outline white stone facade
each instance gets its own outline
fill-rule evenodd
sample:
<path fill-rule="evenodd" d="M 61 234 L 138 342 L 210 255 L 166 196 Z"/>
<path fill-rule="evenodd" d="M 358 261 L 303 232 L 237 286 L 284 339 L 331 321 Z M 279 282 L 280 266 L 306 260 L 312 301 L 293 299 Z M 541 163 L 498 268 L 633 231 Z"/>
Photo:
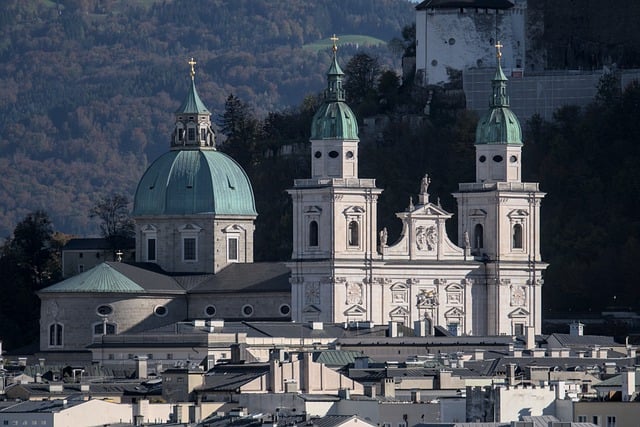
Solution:
<path fill-rule="evenodd" d="M 516 72 L 521 71 L 525 69 L 525 47 L 526 0 L 515 0 L 515 7 L 505 10 L 498 10 L 470 8 L 455 8 L 419 9 L 416 13 L 416 76 L 421 84 L 440 84 L 450 81 L 448 69 L 459 71 L 476 68 L 493 67 L 495 55 L 495 45 L 499 40 L 504 45 L 503 56 L 503 66 Z"/>

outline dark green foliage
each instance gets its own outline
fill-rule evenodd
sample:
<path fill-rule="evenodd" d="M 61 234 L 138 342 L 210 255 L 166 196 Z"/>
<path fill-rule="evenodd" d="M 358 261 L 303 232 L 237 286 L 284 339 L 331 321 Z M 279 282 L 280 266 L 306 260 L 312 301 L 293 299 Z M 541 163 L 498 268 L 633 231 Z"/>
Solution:
<path fill-rule="evenodd" d="M 51 222 L 47 214 L 41 210 L 29 214 L 16 226 L 12 236 L 6 240 L 1 249 L 0 258 L 0 292 L 3 296 L 0 300 L 0 335 L 7 346 L 14 348 L 31 343 L 37 338 L 40 301 L 34 293 L 60 279 L 60 266 L 58 256 L 58 252 L 62 244 L 58 236 L 54 234 Z"/>
<path fill-rule="evenodd" d="M 640 161 L 640 129 L 637 118 L 640 113 L 640 87 L 636 81 L 618 95 L 610 90 L 609 78 L 605 78 L 600 86 L 603 90 L 593 104 L 584 110 L 573 107 L 559 109 L 550 123 L 534 117 L 529 123 L 524 153 L 525 178 L 540 181 L 542 190 L 548 193 L 542 206 L 541 236 L 543 258 L 550 263 L 543 289 L 545 307 L 549 310 L 567 309 L 567 303 L 576 311 L 597 311 L 613 304 L 640 307 L 640 295 L 633 272 L 634 261 L 640 256 L 640 217 L 636 214 L 640 208 L 640 170 L 637 166 Z"/>

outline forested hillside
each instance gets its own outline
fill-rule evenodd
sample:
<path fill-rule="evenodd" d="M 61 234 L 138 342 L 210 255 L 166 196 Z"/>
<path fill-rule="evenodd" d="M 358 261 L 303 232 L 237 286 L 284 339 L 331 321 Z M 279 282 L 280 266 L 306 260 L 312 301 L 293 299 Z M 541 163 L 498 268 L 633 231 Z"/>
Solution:
<path fill-rule="evenodd" d="M 413 21 L 413 5 L 405 0 L 286 0 L 236 0 L 232 1 L 150 0 L 5 0 L 0 3 L 0 199 L 0 236 L 5 237 L 30 210 L 45 209 L 51 216 L 55 228 L 68 233 L 95 234 L 99 228 L 87 218 L 90 208 L 100 196 L 117 192 L 133 196 L 137 182 L 147 165 L 167 149 L 175 110 L 185 96 L 189 81 L 187 60 L 195 58 L 199 94 L 216 117 L 223 112 L 224 101 L 231 93 L 250 105 L 258 116 L 300 104 L 306 95 L 322 91 L 330 50 L 303 47 L 325 41 L 333 34 L 359 36 L 362 42 L 341 46 L 341 56 L 345 61 L 354 53 L 365 49 L 388 63 L 400 57 L 391 53 L 385 43 L 399 35 L 402 28 Z M 375 39 L 380 45 L 368 45 Z"/>

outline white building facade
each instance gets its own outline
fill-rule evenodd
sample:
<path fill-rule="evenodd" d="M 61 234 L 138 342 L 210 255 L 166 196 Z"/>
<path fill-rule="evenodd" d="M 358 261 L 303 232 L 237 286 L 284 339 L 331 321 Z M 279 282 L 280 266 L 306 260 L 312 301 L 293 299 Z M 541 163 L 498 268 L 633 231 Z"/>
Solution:
<path fill-rule="evenodd" d="M 296 321 L 399 323 L 416 328 L 421 335 L 433 334 L 435 326 L 444 326 L 454 335 L 475 335 L 524 334 L 527 327 L 534 327 L 538 334 L 541 329 L 541 273 L 546 267 L 539 255 L 539 218 L 540 202 L 544 194 L 538 190 L 538 183 L 521 183 L 521 132 L 518 120 L 509 109 L 506 93 L 506 79 L 499 63 L 493 82 L 494 91 L 490 109 L 478 125 L 476 139 L 476 182 L 460 184 L 456 197 L 459 211 L 459 243 L 455 245 L 446 235 L 445 222 L 453 215 L 430 201 L 428 174 L 423 178 L 417 202 L 396 216 L 403 222 L 402 234 L 397 242 L 388 245 L 386 229 L 377 230 L 377 199 L 383 190 L 376 187 L 375 180 L 358 177 L 358 142 L 356 118 L 344 101 L 341 70 L 334 55 L 328 78 L 325 102 L 313 119 L 311 142 L 312 179 L 298 179 L 289 191 L 293 200 L 293 255 L 288 265 L 291 269 L 292 319 Z"/>

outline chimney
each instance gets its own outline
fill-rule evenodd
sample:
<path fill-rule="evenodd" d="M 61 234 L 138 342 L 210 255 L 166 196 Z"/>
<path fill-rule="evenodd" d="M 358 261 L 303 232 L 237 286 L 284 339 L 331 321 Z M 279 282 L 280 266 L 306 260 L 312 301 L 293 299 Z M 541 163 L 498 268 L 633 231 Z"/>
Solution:
<path fill-rule="evenodd" d="M 563 381 L 558 381 L 553 385 L 555 385 L 556 395 L 556 399 L 560 400 L 564 400 L 566 396 L 565 382 Z"/>
<path fill-rule="evenodd" d="M 369 367 L 369 357 L 367 356 L 357 356 L 359 357 L 355 357 L 354 364 L 354 369 L 368 369 Z"/>
<path fill-rule="evenodd" d="M 587 353 L 583 350 L 576 350 L 576 354 L 578 358 L 583 358 L 585 357 L 585 353 Z"/>
<path fill-rule="evenodd" d="M 474 360 L 480 361 L 478 360 L 484 360 L 484 356 L 485 350 L 483 349 L 475 349 L 474 352 Z"/>
<path fill-rule="evenodd" d="M 628 346 L 627 349 L 627 357 L 631 358 L 635 358 L 636 357 L 637 349 L 638 348 L 634 347 Z"/>
<path fill-rule="evenodd" d="M 340 388 L 338 391 L 338 395 L 341 399 L 345 400 L 349 400 L 350 398 L 350 389 L 346 388 Z"/>
<path fill-rule="evenodd" d="M 323 322 L 312 321 L 311 324 L 311 329 L 314 330 L 323 330 Z"/>
<path fill-rule="evenodd" d="M 635 367 L 629 367 L 622 372 L 622 401 L 630 401 L 634 395 L 635 391 L 636 374 Z"/>
<path fill-rule="evenodd" d="M 372 385 L 365 385 L 364 388 L 364 395 L 373 398 L 377 397 L 376 396 L 376 385 L 374 384 Z"/>
<path fill-rule="evenodd" d="M 574 322 L 569 325 L 570 327 L 570 335 L 573 336 L 583 336 L 583 330 L 584 326 L 585 325 L 580 322 Z"/>
<path fill-rule="evenodd" d="M 389 321 L 388 326 L 388 336 L 391 337 L 398 337 L 398 322 L 393 321 Z"/>
<path fill-rule="evenodd" d="M 508 385 L 512 386 L 517 384 L 516 383 L 516 369 L 517 365 L 513 363 L 509 363 L 507 366 L 507 371 L 506 373 Z"/>
<path fill-rule="evenodd" d="M 535 328 L 532 326 L 527 326 L 525 332 L 526 349 L 528 350 L 532 350 L 536 348 L 535 335 Z"/>
<path fill-rule="evenodd" d="M 421 319 L 414 322 L 414 329 L 416 336 L 424 337 L 428 335 L 430 331 L 427 330 L 428 324 L 427 320 L 425 319 Z"/>
<path fill-rule="evenodd" d="M 385 397 L 395 397 L 395 382 L 394 378 L 384 378 L 381 383 L 382 387 L 382 395 Z"/>
<path fill-rule="evenodd" d="M 140 379 L 144 379 L 148 378 L 147 361 L 147 357 L 145 356 L 137 356 L 136 359 L 136 366 L 137 378 Z"/>

